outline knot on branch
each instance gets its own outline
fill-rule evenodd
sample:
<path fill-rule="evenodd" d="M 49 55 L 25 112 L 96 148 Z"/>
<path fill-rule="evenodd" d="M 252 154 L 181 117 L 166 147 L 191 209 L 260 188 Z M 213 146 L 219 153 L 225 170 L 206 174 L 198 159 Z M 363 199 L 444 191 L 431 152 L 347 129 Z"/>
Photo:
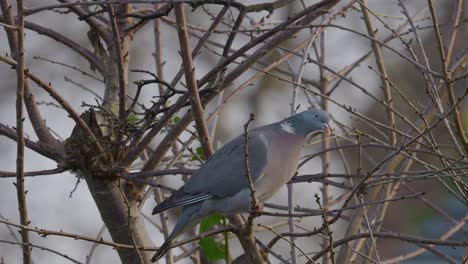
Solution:
<path fill-rule="evenodd" d="M 97 150 L 92 138 L 86 133 L 79 126 L 75 126 L 71 135 L 65 142 L 65 161 L 68 167 L 72 168 L 74 170 L 79 170 L 87 174 L 97 178 L 105 178 L 111 180 L 113 180 L 117 178 L 114 168 L 115 163 L 113 153 L 113 144 L 112 137 L 115 125 L 112 125 L 112 122 L 108 115 L 101 111 L 96 111 L 92 108 L 81 115 L 81 119 L 85 122 L 92 132 L 103 148 L 103 151 Z M 126 151 L 126 147 L 119 147 L 120 155 L 118 156 L 124 156 Z"/>

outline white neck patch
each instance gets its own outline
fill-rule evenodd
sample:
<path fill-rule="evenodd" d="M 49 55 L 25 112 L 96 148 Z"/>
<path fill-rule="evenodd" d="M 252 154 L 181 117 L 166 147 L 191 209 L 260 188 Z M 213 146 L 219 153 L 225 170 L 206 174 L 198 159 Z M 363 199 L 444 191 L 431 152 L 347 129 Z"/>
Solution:
<path fill-rule="evenodd" d="M 287 133 L 291 134 L 295 134 L 295 128 L 288 122 L 283 122 L 285 123 L 281 123 L 281 130 L 285 131 Z"/>

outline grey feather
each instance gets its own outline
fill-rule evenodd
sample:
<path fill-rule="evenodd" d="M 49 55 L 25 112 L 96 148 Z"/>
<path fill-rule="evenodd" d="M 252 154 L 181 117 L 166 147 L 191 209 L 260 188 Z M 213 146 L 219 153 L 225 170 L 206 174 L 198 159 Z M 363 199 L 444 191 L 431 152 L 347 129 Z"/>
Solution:
<path fill-rule="evenodd" d="M 200 169 L 196 171 L 183 187 L 185 192 L 193 194 L 200 193 L 209 193 L 221 198 L 234 195 L 248 186 L 247 177 L 245 177 L 245 156 L 244 152 L 245 138 L 241 135 L 224 146 L 213 155 Z M 262 175 L 268 159 L 267 143 L 265 140 L 265 127 L 262 129 L 255 129 L 249 132 L 248 144 L 249 148 L 248 150 L 250 163 L 249 167 L 252 180 L 255 183 Z"/>
<path fill-rule="evenodd" d="M 245 137 L 241 135 L 225 145 L 207 160 L 204 165 L 192 175 L 185 185 L 175 192 L 167 199 L 154 208 L 153 215 L 176 206 L 183 206 L 182 213 L 169 237 L 152 259 L 154 261 L 162 257 L 169 249 L 174 241 L 185 229 L 211 213 L 216 212 L 226 215 L 247 212 L 251 209 L 251 195 L 247 181 L 245 165 Z M 282 121 L 265 126 L 249 131 L 248 145 L 250 174 L 255 188 L 255 198 L 259 201 L 265 201 L 280 189 L 295 174 L 300 157 L 300 153 L 306 136 L 314 131 L 324 131 L 328 129 L 329 115 L 320 109 L 310 109 L 290 117 Z"/>
<path fill-rule="evenodd" d="M 185 206 L 184 209 L 179 217 L 178 221 L 171 233 L 163 244 L 152 258 L 151 261 L 154 262 L 160 259 L 171 247 L 173 242 L 184 230 L 193 225 L 201 218 L 196 214 L 200 210 L 201 204 L 193 204 L 195 205 Z"/>
<path fill-rule="evenodd" d="M 244 150 L 245 140 L 244 136 L 239 136 L 224 146 L 208 159 L 202 167 L 194 173 L 184 186 L 175 192 L 167 199 L 155 207 L 152 213 L 153 215 L 174 207 L 196 203 L 212 198 L 221 198 L 234 195 L 248 186 L 247 177 L 239 177 L 240 174 L 245 175 L 245 157 Z M 255 129 L 249 132 L 248 147 L 249 145 L 249 161 L 255 160 L 255 162 L 250 162 L 250 167 L 252 181 L 256 182 L 260 177 L 268 159 L 267 148 L 263 133 L 263 129 Z"/>
<path fill-rule="evenodd" d="M 196 194 L 192 194 L 184 192 L 183 188 L 180 188 L 180 189 L 173 193 L 170 197 L 159 204 L 154 208 L 152 213 L 153 215 L 177 206 L 183 206 L 192 204 L 197 203 L 204 200 L 209 199 L 214 197 L 214 195 L 210 194 L 202 193 Z"/>

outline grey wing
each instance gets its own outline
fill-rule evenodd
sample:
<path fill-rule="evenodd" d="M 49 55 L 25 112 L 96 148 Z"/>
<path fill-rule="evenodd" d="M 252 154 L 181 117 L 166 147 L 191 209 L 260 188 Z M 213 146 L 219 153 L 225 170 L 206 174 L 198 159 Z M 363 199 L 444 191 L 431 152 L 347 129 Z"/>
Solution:
<path fill-rule="evenodd" d="M 244 136 L 239 136 L 224 146 L 213 155 L 200 169 L 196 171 L 183 187 L 185 192 L 193 194 L 211 194 L 217 197 L 221 197 L 232 196 L 248 186 L 245 167 L 245 154 L 244 150 L 245 140 Z M 261 178 L 268 159 L 267 139 L 263 132 L 257 129 L 249 132 L 248 148 L 249 160 L 249 167 L 252 180 L 254 183 Z"/>
<path fill-rule="evenodd" d="M 213 194 L 203 193 L 193 194 L 184 192 L 183 187 L 173 193 L 170 197 L 166 199 L 155 207 L 153 210 L 152 215 L 156 214 L 174 207 L 188 205 L 200 202 L 207 199 L 214 197 L 214 195 Z"/>

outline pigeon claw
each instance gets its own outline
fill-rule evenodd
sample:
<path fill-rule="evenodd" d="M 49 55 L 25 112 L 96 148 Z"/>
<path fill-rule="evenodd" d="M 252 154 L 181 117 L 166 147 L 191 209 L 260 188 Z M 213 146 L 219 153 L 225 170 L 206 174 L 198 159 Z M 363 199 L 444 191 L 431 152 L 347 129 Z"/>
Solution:
<path fill-rule="evenodd" d="M 264 207 L 263 203 L 262 203 L 257 200 L 255 205 L 254 212 L 254 213 L 258 215 L 263 212 L 264 208 Z"/>

